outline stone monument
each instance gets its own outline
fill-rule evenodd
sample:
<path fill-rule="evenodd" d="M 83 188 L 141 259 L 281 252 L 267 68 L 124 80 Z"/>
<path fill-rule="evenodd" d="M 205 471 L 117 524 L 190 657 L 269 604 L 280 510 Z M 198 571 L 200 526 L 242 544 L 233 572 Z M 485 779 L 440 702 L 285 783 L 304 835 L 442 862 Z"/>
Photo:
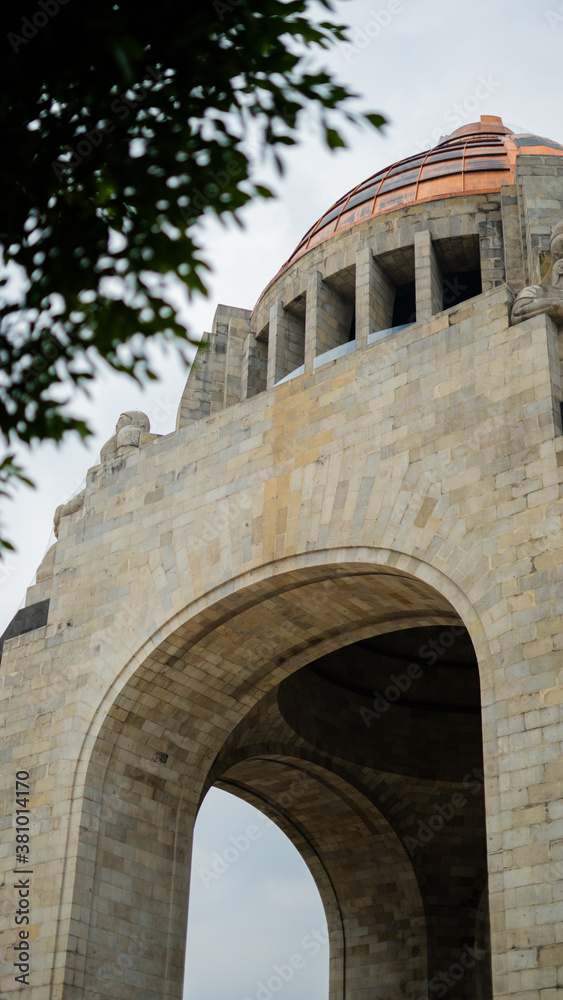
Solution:
<path fill-rule="evenodd" d="M 330 938 L 330 1000 L 457 998 L 481 1000 L 556 1000 L 563 989 L 563 499 L 561 275 L 563 202 L 563 144 L 533 134 L 515 134 L 496 117 L 486 115 L 429 150 L 379 171 L 338 200 L 303 238 L 251 310 L 219 305 L 207 349 L 197 358 L 181 398 L 176 431 L 156 438 L 142 413 L 123 414 L 82 494 L 57 510 L 58 537 L 2 642 L 2 964 L 0 988 L 4 1000 L 180 1000 L 182 989 L 192 830 L 198 809 L 210 786 L 225 788 L 269 814 L 302 853 L 323 898 Z"/>

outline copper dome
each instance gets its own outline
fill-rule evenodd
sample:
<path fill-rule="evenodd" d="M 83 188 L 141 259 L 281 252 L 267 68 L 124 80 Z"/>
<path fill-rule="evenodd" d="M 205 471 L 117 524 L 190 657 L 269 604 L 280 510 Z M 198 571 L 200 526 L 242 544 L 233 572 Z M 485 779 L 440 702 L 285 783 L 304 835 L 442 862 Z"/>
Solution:
<path fill-rule="evenodd" d="M 499 192 L 502 185 L 513 183 L 516 159 L 520 155 L 563 155 L 563 145 L 533 134 L 516 134 L 504 125 L 500 117 L 482 116 L 480 122 L 462 126 L 432 149 L 397 162 L 379 171 L 355 187 L 340 199 L 311 227 L 280 271 L 306 252 L 331 237 L 360 223 L 400 208 L 443 198 L 472 194 L 486 194 Z"/>

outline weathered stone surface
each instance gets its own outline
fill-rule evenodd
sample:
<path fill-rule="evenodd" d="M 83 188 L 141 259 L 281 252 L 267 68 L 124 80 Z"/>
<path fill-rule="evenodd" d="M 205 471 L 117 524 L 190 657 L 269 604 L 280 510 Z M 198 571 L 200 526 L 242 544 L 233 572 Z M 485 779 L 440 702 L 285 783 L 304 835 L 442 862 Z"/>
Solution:
<path fill-rule="evenodd" d="M 562 178 L 528 156 L 525 174 L 496 207 L 481 211 L 486 196 L 467 194 L 374 219 L 308 253 L 268 288 L 253 314 L 220 306 L 210 347 L 188 381 L 175 434 L 139 443 L 89 471 L 82 506 L 60 518 L 59 537 L 28 593 L 28 606 L 49 607 L 46 623 L 5 639 L 2 666 L 2 997 L 19 992 L 13 964 L 18 898 L 16 852 L 16 774 L 29 772 L 30 964 L 30 1000 L 154 1000 L 181 996 L 191 836 L 198 805 L 212 783 L 228 788 L 270 814 L 299 848 L 314 874 L 326 909 L 331 941 L 331 1000 L 434 996 L 447 983 L 448 996 L 487 999 L 492 965 L 495 1000 L 547 1000 L 561 988 L 563 879 L 562 785 L 563 589 L 561 366 L 558 328 L 543 314 L 511 327 L 510 305 L 546 247 L 527 238 L 543 224 L 541 186 L 563 207 Z M 440 309 L 439 274 L 476 268 L 489 248 L 496 252 L 482 294 Z M 394 290 L 413 279 L 417 287 L 417 322 L 371 342 L 390 312 Z M 354 351 L 315 366 L 322 350 L 345 346 L 351 296 L 356 302 L 359 336 Z M 309 371 L 276 387 L 278 375 L 301 357 Z M 501 268 L 523 280 L 519 287 L 505 285 Z"/>

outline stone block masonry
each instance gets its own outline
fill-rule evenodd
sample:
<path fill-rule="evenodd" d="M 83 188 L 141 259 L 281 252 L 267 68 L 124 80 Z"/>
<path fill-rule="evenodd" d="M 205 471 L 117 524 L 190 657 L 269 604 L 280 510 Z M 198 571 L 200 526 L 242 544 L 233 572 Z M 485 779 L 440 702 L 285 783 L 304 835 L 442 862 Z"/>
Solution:
<path fill-rule="evenodd" d="M 373 996 L 553 1000 L 563 987 L 562 717 L 563 692 L 563 439 L 561 423 L 561 331 L 545 313 L 511 326 L 511 304 L 546 252 L 541 228 L 549 223 L 540 195 L 544 183 L 556 204 L 563 195 L 553 165 L 528 155 L 526 169 L 498 192 L 465 193 L 383 213 L 311 247 L 275 278 L 253 311 L 219 306 L 209 344 L 189 377 L 173 435 L 134 435 L 88 474 L 83 499 L 59 511 L 59 537 L 40 567 L 25 610 L 5 635 L 0 672 L 1 997 L 19 996 L 18 955 L 29 1000 L 180 1000 L 182 988 L 192 829 L 202 797 L 213 784 L 251 801 L 284 830 L 307 861 L 324 903 L 330 946 L 330 1000 L 372 1000 Z M 438 294 L 442 275 L 482 268 L 483 292 L 444 308 Z M 416 287 L 416 323 L 390 331 L 395 295 L 411 281 Z M 15 923 L 20 902 L 29 898 L 30 924 Z M 323 363 L 322 354 L 336 347 L 348 351 Z M 305 373 L 275 385 L 302 365 Z M 348 346 L 354 310 L 356 342 Z"/>

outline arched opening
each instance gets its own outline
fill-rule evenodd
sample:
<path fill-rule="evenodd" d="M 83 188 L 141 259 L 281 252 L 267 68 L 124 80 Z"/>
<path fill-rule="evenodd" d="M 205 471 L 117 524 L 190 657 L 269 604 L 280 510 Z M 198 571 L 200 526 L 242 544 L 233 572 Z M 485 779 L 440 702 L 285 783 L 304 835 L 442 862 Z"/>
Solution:
<path fill-rule="evenodd" d="M 209 780 L 255 803 L 273 817 L 303 851 L 316 877 L 328 917 L 331 945 L 331 998 L 369 998 L 379 990 L 382 996 L 420 997 L 428 987 L 453 997 L 486 997 L 490 988 L 490 949 L 486 925 L 476 912 L 487 906 L 487 868 L 479 678 L 476 657 L 466 627 L 455 622 L 396 630 L 347 644 L 315 660 L 288 677 L 260 701 L 233 733 L 211 768 Z"/>
<path fill-rule="evenodd" d="M 144 1000 L 165 996 L 181 997 L 192 829 L 200 803 L 213 784 L 230 791 L 270 814 L 303 856 L 315 880 L 326 912 L 330 942 L 330 1000 L 367 1000 L 375 995 L 420 999 L 446 974 L 448 997 L 471 997 L 465 963 L 477 963 L 467 949 L 475 944 L 476 915 L 487 883 L 481 774 L 474 773 L 482 760 L 478 678 L 475 655 L 460 616 L 440 591 L 401 568 L 341 561 L 319 566 L 298 566 L 227 593 L 188 617 L 140 661 L 109 708 L 92 752 L 87 781 L 101 822 L 79 845 L 89 859 L 90 924 L 82 981 L 101 996 L 115 996 L 115 982 L 143 984 Z M 415 649 L 423 660 L 421 677 L 409 667 Z M 369 689 L 375 676 L 377 693 L 390 704 L 383 710 Z M 438 655 L 432 664 L 421 654 L 423 644 Z M 107 917 L 118 912 L 119 918 L 108 935 Z M 458 654 L 451 660 L 450 636 L 458 641 Z M 125 862 L 135 844 L 135 871 Z M 144 928 L 145 947 L 139 950 L 139 928 Z"/>
<path fill-rule="evenodd" d="M 300 854 L 275 823 L 245 800 L 213 787 L 206 796 L 196 820 L 191 869 L 184 1000 L 215 1000 L 219 997 L 273 998 L 280 990 L 288 1000 L 311 997 L 327 1000 L 329 963 L 328 935 L 323 905 L 311 874 Z"/>
<path fill-rule="evenodd" d="M 312 754 L 296 757 L 268 752 L 268 744 L 253 744 L 246 750 L 240 746 L 217 785 L 255 803 L 284 831 L 301 853 L 315 879 L 327 919 L 330 954 L 330 1000 L 371 997 L 375 991 L 385 995 L 416 998 L 426 989 L 425 920 L 421 897 L 407 853 L 387 821 L 359 789 L 354 787 L 326 761 L 326 766 L 315 762 Z M 268 711 L 251 735 L 259 737 L 272 723 L 276 713 L 275 699 L 269 699 Z M 288 741 L 288 733 L 278 733 L 282 742 Z"/>
<path fill-rule="evenodd" d="M 299 736 L 314 743 L 317 750 L 331 755 L 383 815 L 406 847 L 421 894 L 426 918 L 426 948 L 430 991 L 446 987 L 449 996 L 473 997 L 478 983 L 484 997 L 489 986 L 490 946 L 482 920 L 477 944 L 474 916 L 480 899 L 487 903 L 487 866 L 479 673 L 472 643 L 463 624 L 445 626 L 419 626 L 358 641 L 318 659 L 282 683 L 278 697 L 279 712 Z"/>

